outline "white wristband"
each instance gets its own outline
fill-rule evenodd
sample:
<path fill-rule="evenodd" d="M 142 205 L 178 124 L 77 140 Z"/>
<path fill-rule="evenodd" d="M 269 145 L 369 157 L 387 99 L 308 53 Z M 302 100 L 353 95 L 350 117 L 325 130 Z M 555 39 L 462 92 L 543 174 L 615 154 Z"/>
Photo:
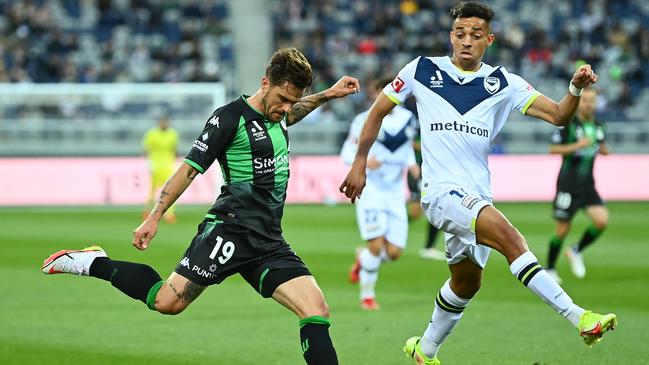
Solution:
<path fill-rule="evenodd" d="M 569 84 L 569 92 L 574 96 L 579 97 L 581 96 L 583 92 L 583 88 L 577 88 L 571 81 Z"/>

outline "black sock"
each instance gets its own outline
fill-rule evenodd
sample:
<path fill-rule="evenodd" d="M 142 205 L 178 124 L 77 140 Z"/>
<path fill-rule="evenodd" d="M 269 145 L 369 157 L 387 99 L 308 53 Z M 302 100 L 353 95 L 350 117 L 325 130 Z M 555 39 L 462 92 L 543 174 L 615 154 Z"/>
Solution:
<path fill-rule="evenodd" d="M 601 235 L 602 231 L 597 228 L 593 226 L 590 226 L 584 233 L 580 241 L 577 246 L 577 252 L 581 252 L 587 247 L 591 244 Z"/>
<path fill-rule="evenodd" d="M 554 270 L 556 265 L 557 260 L 563 243 L 563 239 L 559 238 L 558 236 L 554 236 L 550 241 L 549 246 L 547 269 Z"/>
<path fill-rule="evenodd" d="M 330 323 L 327 318 L 319 316 L 313 316 L 300 320 L 300 329 L 301 345 L 303 356 L 307 364 L 312 365 L 338 365 L 337 355 L 332 343 L 328 330 Z"/>
<path fill-rule="evenodd" d="M 112 260 L 105 257 L 101 257 L 94 260 L 89 269 L 89 275 L 98 278 L 111 282 L 113 286 L 134 299 L 140 300 L 146 304 L 152 309 L 156 294 L 163 282 L 160 276 L 154 269 L 149 266 L 144 264 Z"/>
<path fill-rule="evenodd" d="M 438 228 L 433 225 L 429 223 L 428 224 L 428 234 L 426 243 L 425 248 L 428 249 L 432 248 L 435 244 L 435 240 L 438 233 Z"/>

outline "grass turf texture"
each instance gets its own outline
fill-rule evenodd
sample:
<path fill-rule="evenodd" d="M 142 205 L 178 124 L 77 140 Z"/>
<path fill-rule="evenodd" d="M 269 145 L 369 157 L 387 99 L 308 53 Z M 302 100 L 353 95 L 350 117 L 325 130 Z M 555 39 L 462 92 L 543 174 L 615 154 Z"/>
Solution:
<path fill-rule="evenodd" d="M 175 226 L 161 223 L 158 235 L 147 252 L 139 252 L 130 245 L 132 230 L 138 225 L 141 212 L 134 208 L 0 208 L 0 293 L 0 364 L 182 364 L 301 364 L 298 324 L 294 315 L 271 300 L 263 300 L 238 275 L 207 291 L 180 316 L 164 316 L 148 310 L 145 305 L 127 297 L 103 281 L 66 275 L 48 277 L 40 273 L 40 264 L 50 253 L 63 248 L 80 248 L 93 243 L 101 244 L 114 259 L 148 262 L 166 278 L 179 260 L 205 211 L 205 207 L 179 207 L 179 221 Z M 583 345 L 575 330 L 512 277 L 503 258 L 494 252 L 484 274 L 483 287 L 439 354 L 444 364 L 646 364 L 649 357 L 649 297 L 646 293 L 649 267 L 646 227 L 649 203 L 610 203 L 611 226 L 586 253 L 587 275 L 583 281 L 573 278 L 563 254 L 557 267 L 568 293 L 581 305 L 600 312 L 615 311 L 620 319 L 619 328 L 592 350 Z M 410 364 L 400 350 L 407 337 L 422 334 L 430 318 L 434 297 L 449 274 L 445 263 L 420 260 L 417 253 L 423 243 L 425 230 L 422 219 L 411 226 L 408 249 L 399 262 L 382 266 L 377 288 L 381 311 L 364 313 L 359 307 L 357 287 L 347 283 L 347 272 L 356 245 L 360 244 L 352 206 L 287 206 L 284 221 L 285 238 L 308 264 L 324 292 L 332 313 L 331 331 L 341 364 Z M 553 229 L 549 204 L 502 204 L 498 206 L 526 237 L 534 253 L 545 263 L 547 244 Z M 580 214 L 566 243 L 577 241 L 588 223 Z"/>

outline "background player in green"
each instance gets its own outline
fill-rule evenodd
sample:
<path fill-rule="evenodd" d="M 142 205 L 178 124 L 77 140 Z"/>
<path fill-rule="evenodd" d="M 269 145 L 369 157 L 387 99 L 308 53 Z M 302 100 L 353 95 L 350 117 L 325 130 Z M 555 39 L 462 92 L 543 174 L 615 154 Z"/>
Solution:
<path fill-rule="evenodd" d="M 596 189 L 593 176 L 593 167 L 595 158 L 598 153 L 605 155 L 609 153 L 605 140 L 605 126 L 595 118 L 595 114 L 597 99 L 597 91 L 593 88 L 588 88 L 583 91 L 580 104 L 572 123 L 556 132 L 553 137 L 550 153 L 563 155 L 563 160 L 557 181 L 557 190 L 554 200 L 553 213 L 556 223 L 555 235 L 550 240 L 548 259 L 548 273 L 558 282 L 562 282 L 555 269 L 559 253 L 564 240 L 570 231 L 572 218 L 578 210 L 584 209 L 592 223 L 586 230 L 578 243 L 567 249 L 566 254 L 570 261 L 573 274 L 579 278 L 583 278 L 586 273 L 581 252 L 596 240 L 608 225 L 608 211 Z"/>
<path fill-rule="evenodd" d="M 149 308 L 164 314 L 179 314 L 209 285 L 217 284 L 237 272 L 264 297 L 271 297 L 299 316 L 302 354 L 308 364 L 339 364 L 328 332 L 329 314 L 323 294 L 306 266 L 282 237 L 281 223 L 288 179 L 289 147 L 287 126 L 296 123 L 321 104 L 334 98 L 344 97 L 359 90 L 357 79 L 344 76 L 330 88 L 319 93 L 303 97 L 313 78 L 310 63 L 297 49 L 278 50 L 272 57 L 261 80 L 261 87 L 251 96 L 244 95 L 216 110 L 208 120 L 185 160 L 165 185 L 148 217 L 134 232 L 133 246 L 144 251 L 156 234 L 159 220 L 199 173 L 203 173 L 216 159 L 220 163 L 225 182 L 220 194 L 199 227 L 196 235 L 172 274 L 164 282 L 154 269 L 144 264 L 111 260 L 101 247 L 95 246 L 80 250 L 62 250 L 50 256 L 42 265 L 45 274 L 67 273 L 90 276 L 106 280 L 122 292 L 147 304 Z M 253 346 L 257 338 L 251 333 L 250 342 Z"/>

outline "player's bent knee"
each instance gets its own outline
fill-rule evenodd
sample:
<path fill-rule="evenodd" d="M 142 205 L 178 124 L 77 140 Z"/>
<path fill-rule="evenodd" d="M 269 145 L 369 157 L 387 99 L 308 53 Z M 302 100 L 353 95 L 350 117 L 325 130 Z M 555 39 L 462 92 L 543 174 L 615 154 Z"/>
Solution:
<path fill-rule="evenodd" d="M 600 231 L 602 231 L 606 229 L 608 225 L 608 219 L 600 219 L 602 220 L 597 220 L 593 222 L 594 226 Z"/>
<path fill-rule="evenodd" d="M 329 318 L 330 316 L 329 308 L 323 297 L 322 299 L 310 306 L 304 310 L 303 317 L 321 316 L 322 317 Z"/>

